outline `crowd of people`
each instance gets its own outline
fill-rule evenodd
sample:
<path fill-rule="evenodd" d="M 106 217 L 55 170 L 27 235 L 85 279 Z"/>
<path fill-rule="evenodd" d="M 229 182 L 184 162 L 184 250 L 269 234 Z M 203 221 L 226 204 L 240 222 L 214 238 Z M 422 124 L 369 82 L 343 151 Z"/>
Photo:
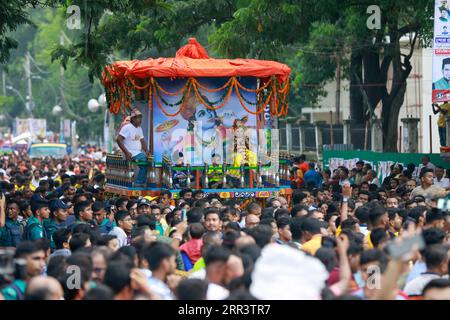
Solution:
<path fill-rule="evenodd" d="M 171 300 L 334 299 L 344 300 L 379 299 L 450 299 L 449 260 L 450 252 L 448 211 L 437 207 L 438 199 L 447 196 L 450 187 L 448 171 L 434 165 L 425 157 L 418 173 L 414 165 L 393 165 L 391 175 L 380 182 L 373 168 L 362 160 L 353 168 L 341 167 L 333 171 L 316 171 L 317 164 L 307 162 L 305 156 L 295 157 L 292 171 L 293 197 L 276 196 L 262 203 L 255 200 L 221 199 L 218 194 L 208 194 L 201 190 L 183 189 L 176 199 L 169 191 L 162 191 L 159 196 L 131 198 L 105 193 L 105 165 L 100 160 L 86 159 L 73 160 L 29 159 L 23 154 L 0 158 L 1 201 L 0 209 L 0 299 L 11 300 L 113 300 Z"/>

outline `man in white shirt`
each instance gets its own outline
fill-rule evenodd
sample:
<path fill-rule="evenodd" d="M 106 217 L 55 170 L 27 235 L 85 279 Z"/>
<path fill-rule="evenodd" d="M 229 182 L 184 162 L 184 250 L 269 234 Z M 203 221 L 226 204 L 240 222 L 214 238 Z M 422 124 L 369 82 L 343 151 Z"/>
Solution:
<path fill-rule="evenodd" d="M 33 188 L 31 189 L 34 190 L 39 187 L 39 183 L 41 179 L 42 174 L 41 170 L 37 169 L 36 168 L 33 172 L 33 177 L 31 183 L 30 183 Z"/>
<path fill-rule="evenodd" d="M 0 181 L 5 181 L 9 182 L 10 180 L 10 179 L 5 170 L 4 169 L 0 169 Z"/>
<path fill-rule="evenodd" d="M 339 185 L 342 186 L 347 183 L 349 183 L 348 174 L 349 176 L 349 171 L 348 169 L 344 167 L 340 167 L 339 170 Z"/>
<path fill-rule="evenodd" d="M 127 161 L 135 160 L 136 161 L 146 161 L 149 154 L 148 148 L 144 138 L 143 130 L 141 126 L 142 122 L 142 113 L 136 108 L 134 108 L 131 113 L 130 118 L 130 123 L 125 124 L 120 130 L 117 140 L 118 145 L 124 154 Z M 140 167 L 136 176 L 134 186 L 139 187 L 146 187 L 146 179 L 147 167 L 143 166 Z"/>
<path fill-rule="evenodd" d="M 74 170 L 74 165 L 72 164 L 70 164 L 68 168 L 70 170 L 68 170 L 64 173 L 69 176 L 71 176 L 75 175 Z"/>
<path fill-rule="evenodd" d="M 447 196 L 450 192 L 438 186 L 433 184 L 434 174 L 432 169 L 426 168 L 422 170 L 420 175 L 421 185 L 417 187 L 412 191 L 410 195 L 410 199 L 414 199 L 414 197 L 419 195 L 424 197 L 426 201 L 430 201 L 437 197 L 443 198 Z"/>
<path fill-rule="evenodd" d="M 424 252 L 424 256 L 427 269 L 426 273 L 422 273 L 413 280 L 406 284 L 404 291 L 407 295 L 412 296 L 421 296 L 424 288 L 431 280 L 435 279 L 440 278 L 448 273 L 448 262 L 449 258 L 448 253 L 448 249 L 444 245 L 436 244 L 427 247 Z"/>
<path fill-rule="evenodd" d="M 363 177 L 362 182 L 366 182 L 370 184 L 376 184 L 379 189 L 381 186 L 379 179 L 376 175 L 376 173 L 372 170 L 368 170 L 366 175 Z"/>
<path fill-rule="evenodd" d="M 177 285 L 181 277 L 174 275 L 176 267 L 176 251 L 168 244 L 163 242 L 157 241 L 153 242 L 144 249 L 142 254 L 147 263 L 152 275 L 148 280 L 151 291 L 157 295 L 161 300 L 173 300 L 176 298 L 168 284 Z"/>
<path fill-rule="evenodd" d="M 115 215 L 115 219 L 118 227 L 114 227 L 109 233 L 109 235 L 113 235 L 117 237 L 119 243 L 119 247 L 130 245 L 131 241 L 131 232 L 133 228 L 133 221 L 128 211 L 118 211 Z"/>
<path fill-rule="evenodd" d="M 445 171 L 443 167 L 439 166 L 437 166 L 435 170 L 435 173 L 434 184 L 438 186 L 447 190 L 449 190 L 450 188 L 450 182 L 449 178 L 445 178 L 444 175 Z"/>
<path fill-rule="evenodd" d="M 435 171 L 436 167 L 435 165 L 430 162 L 430 157 L 427 155 L 426 155 L 422 157 L 421 162 L 423 162 L 419 165 L 419 169 L 418 171 L 420 176 L 420 174 L 421 170 L 425 167 L 434 171 Z"/>
<path fill-rule="evenodd" d="M 98 161 L 102 161 L 101 160 L 103 156 L 102 152 L 100 149 L 96 151 L 93 155 L 94 160 Z"/>
<path fill-rule="evenodd" d="M 225 248 L 221 246 L 211 246 L 207 251 L 205 256 L 206 274 L 206 279 L 209 283 L 207 293 L 207 300 L 225 300 L 229 295 L 229 291 L 225 287 L 226 283 L 228 279 L 227 264 L 230 257 L 230 252 Z"/>

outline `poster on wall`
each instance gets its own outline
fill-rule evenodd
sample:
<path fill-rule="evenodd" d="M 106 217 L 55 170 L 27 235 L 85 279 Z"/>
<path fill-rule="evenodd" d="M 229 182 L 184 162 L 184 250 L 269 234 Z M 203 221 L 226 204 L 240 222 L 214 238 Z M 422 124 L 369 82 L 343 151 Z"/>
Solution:
<path fill-rule="evenodd" d="M 257 154 L 257 120 L 255 115 L 249 113 L 243 108 L 234 88 L 229 95 L 230 86 L 224 86 L 230 78 L 197 78 L 198 84 L 197 89 L 201 99 L 192 89 L 190 95 L 184 94 L 188 91 L 184 89 L 187 79 L 158 79 L 156 92 L 153 97 L 153 139 L 154 143 L 153 150 L 156 163 L 162 161 L 163 156 L 168 158 L 175 164 L 189 164 L 197 166 L 212 163 L 214 158 L 216 162 L 222 163 L 229 160 L 232 153 L 236 151 L 236 146 L 240 145 Z M 256 112 L 256 93 L 240 90 L 240 96 L 249 111 Z M 238 79 L 242 85 L 251 90 L 256 90 L 256 79 L 251 77 Z M 241 143 L 237 143 L 234 135 L 229 132 L 233 130 L 242 136 Z M 207 108 L 201 100 L 214 107 Z M 220 90 L 210 90 L 224 87 Z"/>
<path fill-rule="evenodd" d="M 34 141 L 38 139 L 41 140 L 45 139 L 46 135 L 46 119 L 29 119 L 30 121 L 30 128 L 32 135 L 33 142 Z"/>
<path fill-rule="evenodd" d="M 31 137 L 32 141 L 36 141 L 43 140 L 46 136 L 46 119 L 36 119 L 32 118 L 26 119 L 18 119 L 17 117 L 15 125 L 15 136 L 26 133 L 31 133 Z"/>
<path fill-rule="evenodd" d="M 433 58 L 433 65 L 432 102 L 441 102 L 450 101 L 450 1 L 446 0 L 435 0 L 434 21 Z"/>
<path fill-rule="evenodd" d="M 69 138 L 70 136 L 71 127 L 71 123 L 69 119 L 64 119 L 63 124 L 63 134 L 64 138 Z"/>
<path fill-rule="evenodd" d="M 17 136 L 22 134 L 30 132 L 29 124 L 28 119 L 22 119 L 16 118 L 15 121 L 15 130 L 14 134 Z"/>

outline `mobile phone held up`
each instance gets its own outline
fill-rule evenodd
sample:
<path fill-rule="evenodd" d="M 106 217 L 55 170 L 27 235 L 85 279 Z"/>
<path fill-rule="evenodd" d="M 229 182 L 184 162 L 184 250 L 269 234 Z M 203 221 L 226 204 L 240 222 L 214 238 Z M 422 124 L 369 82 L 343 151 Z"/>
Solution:
<path fill-rule="evenodd" d="M 425 248 L 425 242 L 422 235 L 418 234 L 410 238 L 404 239 L 401 243 L 397 243 L 391 242 L 387 247 L 389 254 L 395 259 L 401 259 L 406 255 L 412 251 L 415 246 L 417 250 L 421 250 Z"/>
<path fill-rule="evenodd" d="M 187 210 L 188 209 L 184 208 L 182 210 L 182 221 L 184 221 L 182 222 L 187 221 Z"/>

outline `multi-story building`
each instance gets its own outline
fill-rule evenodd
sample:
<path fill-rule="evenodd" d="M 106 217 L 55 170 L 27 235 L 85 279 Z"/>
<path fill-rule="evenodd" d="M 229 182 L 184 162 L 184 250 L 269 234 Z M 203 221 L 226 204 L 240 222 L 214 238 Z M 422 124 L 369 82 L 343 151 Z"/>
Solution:
<path fill-rule="evenodd" d="M 419 138 L 418 145 L 418 153 L 438 153 L 440 145 L 437 124 L 437 115 L 433 114 L 431 105 L 432 81 L 432 48 L 421 48 L 417 47 L 411 59 L 411 63 L 413 68 L 407 80 L 407 86 L 404 101 L 400 113 L 398 124 L 399 135 L 398 148 L 400 152 L 405 150 L 404 141 L 400 137 L 404 135 L 403 124 L 401 119 L 409 117 L 420 119 L 418 125 Z M 327 84 L 325 88 L 328 95 L 320 100 L 319 107 L 315 108 L 302 108 L 302 114 L 313 123 L 320 121 L 324 121 L 329 124 L 332 117 L 335 124 L 337 118 L 336 109 L 335 97 L 336 87 L 336 82 L 332 81 Z M 349 89 L 350 82 L 343 78 L 341 82 L 340 103 L 340 120 L 348 119 L 350 114 L 350 105 L 349 100 L 350 96 Z M 381 105 L 378 105 L 375 112 L 380 118 L 381 110 Z M 366 139 L 370 145 L 370 139 Z M 366 132 L 370 135 L 369 129 Z M 392 75 L 387 78 L 392 79 Z M 430 124 L 430 116 L 431 118 L 431 127 Z"/>

